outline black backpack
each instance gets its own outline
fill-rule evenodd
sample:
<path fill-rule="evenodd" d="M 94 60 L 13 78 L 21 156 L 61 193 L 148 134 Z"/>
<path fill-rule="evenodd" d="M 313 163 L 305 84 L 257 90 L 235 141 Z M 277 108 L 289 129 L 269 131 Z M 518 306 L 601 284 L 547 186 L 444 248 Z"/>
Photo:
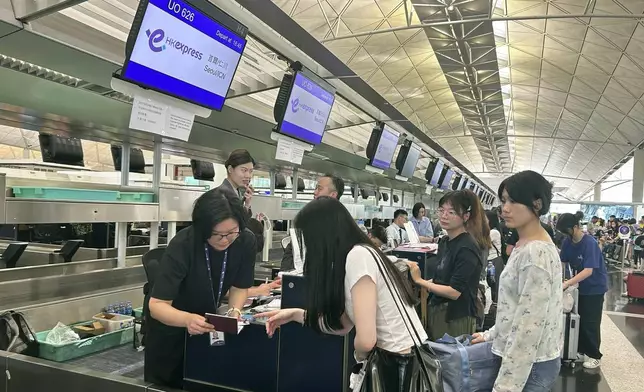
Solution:
<path fill-rule="evenodd" d="M 39 344 L 36 335 L 22 313 L 12 311 L 8 311 L 0 314 L 0 350 L 36 357 L 39 355 Z"/>

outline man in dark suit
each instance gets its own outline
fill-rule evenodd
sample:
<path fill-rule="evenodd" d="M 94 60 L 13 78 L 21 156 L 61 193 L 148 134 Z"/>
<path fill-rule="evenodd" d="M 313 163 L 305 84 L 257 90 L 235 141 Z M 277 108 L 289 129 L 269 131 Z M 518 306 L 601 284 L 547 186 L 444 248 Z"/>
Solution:
<path fill-rule="evenodd" d="M 247 150 L 239 149 L 233 151 L 224 164 L 227 171 L 227 177 L 217 189 L 224 188 L 234 192 L 242 201 L 249 217 L 252 216 L 251 203 L 254 191 L 251 185 L 252 176 L 255 165 L 255 161 Z"/>
<path fill-rule="evenodd" d="M 324 196 L 333 197 L 339 200 L 342 196 L 344 192 L 345 184 L 342 179 L 331 174 L 328 174 L 319 178 L 314 194 L 314 198 L 322 197 Z M 285 249 L 280 268 L 281 271 L 289 271 L 295 269 L 293 257 L 293 252 L 292 245 L 289 243 Z"/>

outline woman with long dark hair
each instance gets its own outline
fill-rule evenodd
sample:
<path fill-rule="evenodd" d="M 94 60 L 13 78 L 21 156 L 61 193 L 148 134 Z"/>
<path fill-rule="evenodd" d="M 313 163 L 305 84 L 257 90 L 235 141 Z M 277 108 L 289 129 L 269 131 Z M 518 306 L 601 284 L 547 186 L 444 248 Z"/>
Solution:
<path fill-rule="evenodd" d="M 493 341 L 492 353 L 502 358 L 502 365 L 494 386 L 496 392 L 546 392 L 551 390 L 560 370 L 563 332 L 562 316 L 563 312 L 562 271 L 558 252 L 550 235 L 542 226 L 539 218 L 548 212 L 552 198 L 552 185 L 541 175 L 533 171 L 524 171 L 509 177 L 500 184 L 498 195 L 502 205 L 502 214 L 506 224 L 510 229 L 517 230 L 519 239 L 500 278 L 500 283 L 496 322 L 495 326 L 481 334 L 475 334 L 473 342 Z"/>
<path fill-rule="evenodd" d="M 426 339 L 422 325 L 413 307 L 416 301 L 411 287 L 395 267 L 361 230 L 346 209 L 338 200 L 328 197 L 322 197 L 308 203 L 296 216 L 294 226 L 304 245 L 305 251 L 304 275 L 308 285 L 307 309 L 284 309 L 257 316 L 269 318 L 266 324 L 267 333 L 272 336 L 281 325 L 294 321 L 310 327 L 318 332 L 343 335 L 355 327 L 355 358 L 363 361 L 372 350 L 377 350 L 383 361 L 379 364 L 381 372 L 380 380 L 386 392 L 397 391 L 409 391 L 414 372 L 419 371 L 419 364 L 412 348 L 420 343 L 408 330 L 405 320 L 411 318 L 415 328 L 421 335 L 421 339 Z M 392 296 L 387 283 L 400 295 Z"/>
<path fill-rule="evenodd" d="M 489 249 L 490 243 L 489 232 L 481 204 L 477 196 L 470 190 L 460 190 L 447 193 L 440 199 L 438 213 L 441 226 L 448 234 L 439 241 L 438 252 L 438 265 L 433 280 L 422 280 L 419 268 L 413 263 L 409 263 L 414 282 L 430 292 L 430 302 L 428 331 L 432 340 L 440 339 L 446 333 L 452 336 L 459 336 L 465 334 L 473 334 L 476 330 L 477 310 L 476 301 L 483 264 L 482 253 L 484 248 Z"/>

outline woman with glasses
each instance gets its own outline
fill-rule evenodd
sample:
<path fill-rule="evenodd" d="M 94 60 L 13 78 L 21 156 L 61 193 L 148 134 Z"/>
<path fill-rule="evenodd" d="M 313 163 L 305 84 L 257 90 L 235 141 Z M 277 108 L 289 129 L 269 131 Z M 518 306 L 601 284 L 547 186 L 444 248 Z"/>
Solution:
<path fill-rule="evenodd" d="M 489 235 L 483 235 L 486 223 L 481 202 L 471 190 L 460 190 L 448 193 L 440 199 L 438 213 L 441 226 L 448 234 L 439 241 L 437 257 L 439 261 L 433 280 L 424 280 L 416 263 L 408 262 L 414 283 L 430 291 L 430 301 L 428 333 L 432 340 L 440 339 L 446 333 L 454 337 L 466 334 L 473 334 L 476 330 L 476 301 L 480 277 L 483 266 L 481 249 L 490 242 Z"/>
<path fill-rule="evenodd" d="M 205 313 L 216 313 L 224 296 L 228 293 L 228 315 L 238 317 L 254 280 L 254 270 L 256 247 L 255 235 L 246 228 L 245 211 L 237 195 L 224 189 L 216 189 L 205 193 L 195 203 L 192 215 L 192 225 L 178 233 L 170 242 L 160 262 L 151 292 L 149 307 L 150 317 L 145 350 L 145 380 L 159 385 L 182 389 L 185 334 L 198 335 L 213 332 L 214 328 L 204 318 Z"/>

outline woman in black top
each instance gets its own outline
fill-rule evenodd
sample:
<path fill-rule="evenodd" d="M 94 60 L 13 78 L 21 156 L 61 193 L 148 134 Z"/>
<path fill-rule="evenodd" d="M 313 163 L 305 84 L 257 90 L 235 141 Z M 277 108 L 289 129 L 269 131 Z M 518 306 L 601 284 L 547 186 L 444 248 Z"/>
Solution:
<path fill-rule="evenodd" d="M 192 226 L 180 231 L 169 243 L 160 264 L 151 294 L 149 306 L 150 316 L 149 327 L 146 337 L 145 364 L 145 381 L 164 386 L 182 389 L 184 349 L 186 330 L 190 336 L 213 332 L 213 326 L 206 322 L 205 313 L 216 313 L 222 298 L 228 291 L 228 315 L 238 316 L 254 280 L 254 267 L 256 247 L 254 234 L 246 228 L 245 213 L 239 198 L 228 190 L 212 190 L 202 195 L 196 202 L 192 214 Z"/>
<path fill-rule="evenodd" d="M 452 336 L 459 336 L 465 334 L 473 334 L 476 330 L 476 302 L 479 280 L 483 266 L 480 242 L 483 243 L 490 238 L 483 238 L 483 225 L 486 224 L 482 206 L 477 196 L 471 190 L 462 190 L 447 193 L 440 199 L 438 213 L 441 226 L 448 234 L 439 241 L 438 254 L 438 265 L 433 280 L 422 280 L 417 263 L 408 263 L 415 283 L 430 291 L 430 301 L 428 333 L 431 340 L 439 339 L 446 333 Z"/>

